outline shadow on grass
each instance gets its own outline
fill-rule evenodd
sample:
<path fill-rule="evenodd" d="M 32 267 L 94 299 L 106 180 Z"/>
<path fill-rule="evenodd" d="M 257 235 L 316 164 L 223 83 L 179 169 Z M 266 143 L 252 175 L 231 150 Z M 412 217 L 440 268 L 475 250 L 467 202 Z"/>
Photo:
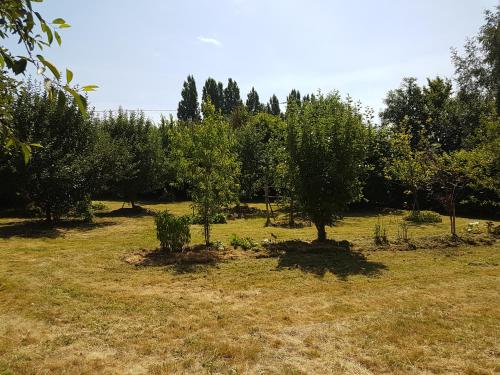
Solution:
<path fill-rule="evenodd" d="M 77 220 L 65 221 L 54 223 L 48 223 L 41 220 L 35 221 L 23 221 L 4 224 L 0 224 L 0 238 L 8 239 L 12 237 L 33 238 L 56 238 L 63 235 L 65 231 L 70 229 L 84 232 L 103 227 L 111 226 L 117 224 L 113 222 L 89 223 Z"/>
<path fill-rule="evenodd" d="M 376 276 L 388 268 L 383 263 L 370 261 L 361 253 L 350 249 L 347 241 L 335 242 L 337 241 L 315 242 L 310 243 L 297 240 L 298 241 L 287 241 L 270 244 L 267 247 L 274 256 L 278 257 L 277 269 L 299 269 L 304 272 L 311 273 L 321 277 L 330 272 L 342 280 L 347 280 L 348 276 L 355 275 Z"/>
<path fill-rule="evenodd" d="M 122 207 L 122 208 L 107 212 L 98 212 L 94 215 L 97 217 L 137 217 L 150 216 L 154 216 L 154 211 L 140 206 L 134 207 Z"/>
<path fill-rule="evenodd" d="M 143 249 L 139 252 L 132 254 L 124 259 L 127 263 L 140 267 L 163 267 L 168 266 L 172 267 L 175 272 L 180 274 L 201 272 L 211 267 L 215 266 L 220 262 L 228 258 L 229 255 L 216 249 L 207 248 L 203 245 L 198 245 L 192 248 L 189 248 L 182 252 L 163 252 L 158 249 L 154 250 Z"/>

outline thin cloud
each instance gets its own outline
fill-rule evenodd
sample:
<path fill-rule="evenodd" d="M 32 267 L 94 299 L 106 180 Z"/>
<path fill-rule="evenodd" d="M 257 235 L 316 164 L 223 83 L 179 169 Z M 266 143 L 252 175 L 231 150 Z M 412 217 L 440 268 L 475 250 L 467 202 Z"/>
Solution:
<path fill-rule="evenodd" d="M 218 40 L 214 38 L 211 38 L 200 36 L 196 38 L 198 39 L 197 40 L 201 41 L 200 42 L 214 45 L 218 47 L 222 47 L 222 43 Z"/>

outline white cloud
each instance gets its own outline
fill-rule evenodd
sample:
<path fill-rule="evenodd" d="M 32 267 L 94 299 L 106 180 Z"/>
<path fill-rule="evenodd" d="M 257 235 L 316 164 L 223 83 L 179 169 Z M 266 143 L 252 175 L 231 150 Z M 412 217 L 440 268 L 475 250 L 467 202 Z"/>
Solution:
<path fill-rule="evenodd" d="M 218 40 L 214 38 L 205 37 L 201 36 L 198 36 L 197 39 L 198 40 L 201 42 L 209 44 L 212 44 L 218 47 L 222 47 L 222 43 Z"/>

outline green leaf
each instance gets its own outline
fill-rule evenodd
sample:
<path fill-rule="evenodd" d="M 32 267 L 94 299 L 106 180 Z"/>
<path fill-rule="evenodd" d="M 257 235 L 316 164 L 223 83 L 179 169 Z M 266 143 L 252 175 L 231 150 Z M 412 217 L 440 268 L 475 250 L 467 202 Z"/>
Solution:
<path fill-rule="evenodd" d="M 21 59 L 14 61 L 12 69 L 15 74 L 17 75 L 22 73 L 25 71 L 27 64 L 27 60 L 25 59 Z"/>
<path fill-rule="evenodd" d="M 83 86 L 82 90 L 85 92 L 89 92 L 94 91 L 99 87 L 96 85 L 85 85 L 87 86 Z"/>
<path fill-rule="evenodd" d="M 62 42 L 62 40 L 59 33 L 56 31 L 55 30 L 54 35 L 56 40 L 59 46 L 61 46 Z"/>
<path fill-rule="evenodd" d="M 76 91 L 67 85 L 65 85 L 64 88 L 66 91 L 72 95 L 80 111 L 84 117 L 88 117 L 88 113 L 87 112 L 84 98 Z"/>
<path fill-rule="evenodd" d="M 60 18 L 57 18 L 53 20 L 52 23 L 55 24 L 64 24 L 66 23 L 64 19 Z"/>
<path fill-rule="evenodd" d="M 49 46 L 51 44 L 53 40 L 53 36 L 52 31 L 48 25 L 44 22 L 41 24 L 41 28 L 43 32 L 47 35 L 48 42 Z"/>
<path fill-rule="evenodd" d="M 72 81 L 73 77 L 73 72 L 71 70 L 67 69 L 66 70 L 66 79 L 68 84 Z"/>
<path fill-rule="evenodd" d="M 32 147 L 39 148 L 43 148 L 43 146 L 39 143 L 30 143 L 29 146 Z"/>
<path fill-rule="evenodd" d="M 42 55 L 37 55 L 37 57 L 43 65 L 47 67 L 53 74 L 57 79 L 60 79 L 60 73 L 56 67 L 51 63 L 45 59 Z"/>
<path fill-rule="evenodd" d="M 28 144 L 22 143 L 20 145 L 25 165 L 27 165 L 31 157 L 31 148 Z"/>
<path fill-rule="evenodd" d="M 59 27 L 61 29 L 66 28 L 70 28 L 71 26 L 71 25 L 64 23 L 65 24 L 60 24 Z"/>
<path fill-rule="evenodd" d="M 5 60 L 3 56 L 3 55 L 0 54 L 0 68 L 3 68 L 5 65 Z"/>

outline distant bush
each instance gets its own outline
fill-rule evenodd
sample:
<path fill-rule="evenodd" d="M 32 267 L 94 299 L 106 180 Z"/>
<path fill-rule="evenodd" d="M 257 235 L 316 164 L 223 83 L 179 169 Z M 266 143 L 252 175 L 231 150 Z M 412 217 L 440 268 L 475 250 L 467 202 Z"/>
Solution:
<path fill-rule="evenodd" d="M 420 211 L 416 212 L 413 212 L 408 215 L 404 217 L 404 220 L 416 223 L 438 223 L 442 222 L 442 218 L 441 217 L 438 213 L 431 211 Z"/>
<path fill-rule="evenodd" d="M 231 245 L 235 248 L 240 247 L 244 250 L 248 250 L 253 248 L 257 246 L 257 244 L 252 238 L 248 237 L 242 238 L 238 236 L 234 233 L 231 237 L 231 242 L 230 240 Z"/>
<path fill-rule="evenodd" d="M 188 216 L 182 216 L 178 217 L 171 214 L 167 211 L 164 211 L 157 214 L 155 218 L 157 238 L 160 242 L 160 246 L 162 250 L 171 251 L 178 251 L 182 250 L 182 247 L 190 241 L 190 230 L 189 225 L 190 221 Z"/>

